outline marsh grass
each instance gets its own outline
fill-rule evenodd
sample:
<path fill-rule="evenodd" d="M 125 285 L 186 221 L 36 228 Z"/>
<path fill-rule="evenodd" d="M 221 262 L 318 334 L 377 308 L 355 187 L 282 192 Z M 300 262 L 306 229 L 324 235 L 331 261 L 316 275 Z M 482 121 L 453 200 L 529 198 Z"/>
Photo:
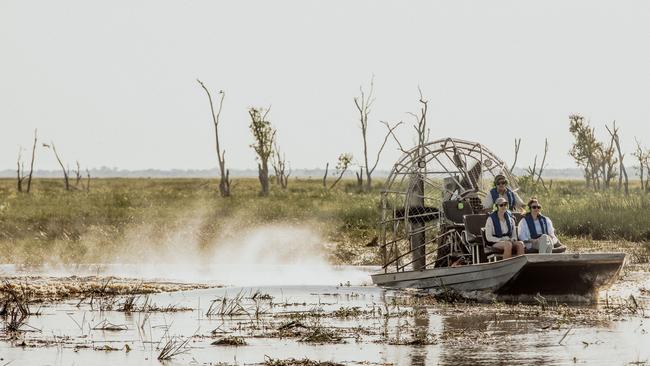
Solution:
<path fill-rule="evenodd" d="M 352 246 L 363 241 L 373 233 L 378 212 L 378 195 L 373 193 L 360 193 L 347 189 L 344 185 L 332 191 L 324 190 L 318 181 L 304 180 L 292 181 L 287 190 L 274 187 L 268 197 L 258 196 L 259 185 L 256 179 L 239 179 L 235 181 L 234 196 L 226 199 L 219 196 L 216 179 L 98 179 L 94 181 L 90 191 L 64 191 L 58 179 L 36 179 L 31 194 L 16 193 L 13 179 L 2 179 L 0 183 L 0 262 L 38 264 L 50 261 L 65 263 L 105 262 L 117 258 L 124 262 L 130 260 L 128 253 L 133 250 L 127 237 L 130 233 L 146 231 L 150 243 L 162 242 L 165 237 L 185 227 L 187 217 L 200 214 L 202 219 L 195 235 L 201 247 L 207 248 L 222 234 L 229 230 L 233 222 L 246 227 L 277 223 L 299 224 L 308 223 L 327 239 L 343 246 Z M 357 253 L 351 250 L 342 251 L 349 256 Z M 341 254 L 336 260 L 343 262 L 347 260 Z"/>
<path fill-rule="evenodd" d="M 269 197 L 260 197 L 258 180 L 245 178 L 234 180 L 233 197 L 220 198 L 216 179 L 95 179 L 89 191 L 64 191 L 58 179 L 35 179 L 31 194 L 17 193 L 12 179 L 0 179 L 0 262 L 25 264 L 60 263 L 80 263 L 116 261 L 125 262 L 137 260 L 135 245 L 129 234 L 144 232 L 149 245 L 155 245 L 187 226 L 187 217 L 200 214 L 200 223 L 193 233 L 200 247 L 207 250 L 235 223 L 242 227 L 279 223 L 309 225 L 327 240 L 335 244 L 331 260 L 338 263 L 370 264 L 379 262 L 378 250 L 364 246 L 376 235 L 377 221 L 380 215 L 380 182 L 369 192 L 359 192 L 350 180 L 330 191 L 323 188 L 320 180 L 297 179 L 291 181 L 287 190 L 273 186 Z M 635 242 L 650 242 L 650 197 L 633 184 L 629 197 L 613 191 L 594 192 L 585 188 L 581 181 L 555 181 L 551 192 L 538 194 L 519 192 L 524 200 L 535 194 L 541 199 L 545 214 L 552 218 L 557 231 L 562 238 L 586 240 L 625 240 Z"/>

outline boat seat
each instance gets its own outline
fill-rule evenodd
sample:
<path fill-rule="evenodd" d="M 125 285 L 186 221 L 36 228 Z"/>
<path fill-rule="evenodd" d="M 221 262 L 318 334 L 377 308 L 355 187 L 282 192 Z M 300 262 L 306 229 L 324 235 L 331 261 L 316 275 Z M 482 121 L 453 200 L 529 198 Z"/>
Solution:
<path fill-rule="evenodd" d="M 481 231 L 485 256 L 488 262 L 492 262 L 503 259 L 503 250 L 492 246 L 493 243 L 488 241 L 485 232 L 485 228 L 482 228 Z"/>
<path fill-rule="evenodd" d="M 512 212 L 513 220 L 515 221 L 515 225 L 518 225 L 520 221 L 524 218 L 524 214 L 523 214 L 519 212 Z"/>
<path fill-rule="evenodd" d="M 482 237 L 482 229 L 484 228 L 488 215 L 486 214 L 467 214 L 463 216 L 464 230 L 462 234 L 462 238 L 465 244 L 469 246 L 473 264 L 474 263 L 480 263 L 483 256 L 484 258 L 483 245 L 484 241 Z"/>

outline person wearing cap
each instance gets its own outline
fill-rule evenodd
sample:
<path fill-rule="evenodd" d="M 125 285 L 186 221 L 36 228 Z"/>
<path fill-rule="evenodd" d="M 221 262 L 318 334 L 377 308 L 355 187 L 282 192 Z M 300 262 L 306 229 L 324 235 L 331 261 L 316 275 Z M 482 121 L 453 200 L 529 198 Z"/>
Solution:
<path fill-rule="evenodd" d="M 527 205 L 530 211 L 523 217 L 519 223 L 519 239 L 524 242 L 527 251 L 537 251 L 540 253 L 552 253 L 555 244 L 559 242 L 554 229 L 551 219 L 541 214 L 542 207 L 537 198 L 533 197 L 529 201 Z"/>
<path fill-rule="evenodd" d="M 485 227 L 486 239 L 492 243 L 492 247 L 503 250 L 503 259 L 510 258 L 513 254 L 518 255 L 524 254 L 524 243 L 518 240 L 517 236 L 515 223 L 511 213 L 508 209 L 508 201 L 503 197 L 498 197 L 495 202 L 497 209 L 488 216 Z"/>
<path fill-rule="evenodd" d="M 525 204 L 516 192 L 512 191 L 508 186 L 508 182 L 505 176 L 501 174 L 495 175 L 494 186 L 485 197 L 483 201 L 483 206 L 487 211 L 492 210 L 497 198 L 502 197 L 507 201 L 509 210 L 513 211 L 518 210 L 522 211 Z"/>

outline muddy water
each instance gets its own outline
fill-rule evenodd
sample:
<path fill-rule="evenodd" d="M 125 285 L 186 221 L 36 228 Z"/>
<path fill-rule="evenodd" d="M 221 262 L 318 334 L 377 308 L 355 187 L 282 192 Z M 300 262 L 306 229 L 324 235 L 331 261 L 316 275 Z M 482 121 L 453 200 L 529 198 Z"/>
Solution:
<path fill-rule="evenodd" d="M 134 312 L 118 311 L 129 297 L 116 297 L 83 301 L 73 300 L 42 305 L 39 315 L 30 316 L 18 335 L 3 334 L 0 344 L 0 364 L 21 365 L 159 365 L 158 354 L 169 340 L 188 343 L 178 349 L 183 353 L 163 363 L 172 365 L 261 364 L 270 359 L 305 359 L 352 364 L 436 365 L 519 364 L 560 365 L 568 364 L 609 365 L 643 364 L 650 359 L 650 310 L 646 309 L 649 301 L 650 275 L 644 272 L 631 272 L 601 297 L 601 302 L 591 305 L 554 305 L 551 301 L 526 304 L 444 303 L 418 292 L 385 290 L 370 286 L 297 286 L 228 287 L 155 294 L 134 298 Z M 227 337 L 241 337 L 247 345 L 236 346 L 211 344 Z M 324 335 L 314 343 L 308 342 L 315 335 Z"/>

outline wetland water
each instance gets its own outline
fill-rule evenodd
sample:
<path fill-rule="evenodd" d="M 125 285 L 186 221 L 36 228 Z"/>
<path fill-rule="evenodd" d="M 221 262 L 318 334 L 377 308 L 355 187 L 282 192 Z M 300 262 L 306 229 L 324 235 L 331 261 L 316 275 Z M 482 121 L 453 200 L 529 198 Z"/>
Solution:
<path fill-rule="evenodd" d="M 371 286 L 358 286 L 356 282 L 330 285 L 275 285 L 195 289 L 146 295 L 98 296 L 81 301 L 77 298 L 30 305 L 30 310 L 41 314 L 29 316 L 19 332 L 10 334 L 5 330 L 0 341 L 0 365 L 99 365 L 159 365 L 158 356 L 166 344 L 176 346 L 181 353 L 162 363 L 171 365 L 262 364 L 291 359 L 366 365 L 425 365 L 532 364 L 540 365 L 593 364 L 613 365 L 646 364 L 650 358 L 650 324 L 646 314 L 650 293 L 650 275 L 642 271 L 626 273 L 595 305 L 558 305 L 541 298 L 530 304 L 444 302 L 422 292 L 385 290 Z M 343 267 L 348 275 L 359 269 Z M 227 345 L 244 341 L 245 345 Z M 23 283 L 35 279 L 22 278 Z"/>

